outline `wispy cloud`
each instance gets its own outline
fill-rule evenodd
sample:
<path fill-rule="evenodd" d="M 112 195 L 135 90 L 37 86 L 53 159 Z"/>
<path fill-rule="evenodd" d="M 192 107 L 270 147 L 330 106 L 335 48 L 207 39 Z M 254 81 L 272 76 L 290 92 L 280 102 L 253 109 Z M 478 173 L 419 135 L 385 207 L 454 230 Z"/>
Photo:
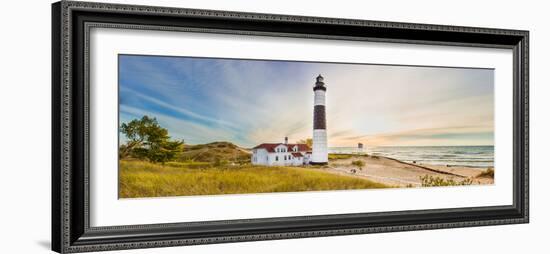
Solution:
<path fill-rule="evenodd" d="M 321 72 L 327 82 L 327 117 L 329 146 L 350 146 L 360 142 L 372 145 L 467 145 L 493 144 L 493 70 L 395 66 L 334 64 L 315 63 L 167 57 L 120 56 L 120 95 L 121 109 L 121 121 L 143 114 L 150 114 L 163 120 L 170 132 L 193 143 L 202 143 L 220 140 L 226 140 L 248 147 L 264 142 L 280 142 L 286 136 L 293 140 L 311 137 L 313 94 L 312 88 L 315 76 Z"/>
<path fill-rule="evenodd" d="M 208 125 L 198 124 L 191 121 L 184 120 L 157 112 L 149 111 L 145 109 L 121 105 L 120 109 L 122 121 L 133 119 L 146 115 L 155 117 L 161 126 L 168 129 L 171 137 L 178 140 L 184 140 L 188 143 L 201 143 L 205 140 L 223 140 L 236 134 L 230 130 L 210 127 Z M 121 136 L 121 140 L 125 137 Z"/>
<path fill-rule="evenodd" d="M 174 105 L 144 94 L 137 92 L 125 87 L 121 87 L 121 90 L 128 92 L 130 92 L 133 96 L 138 98 L 155 104 L 164 108 L 169 109 L 181 113 L 194 119 L 203 120 L 209 123 L 213 123 L 222 125 L 235 128 L 237 125 L 226 121 L 214 118 L 199 114 L 187 109 L 180 107 Z"/>

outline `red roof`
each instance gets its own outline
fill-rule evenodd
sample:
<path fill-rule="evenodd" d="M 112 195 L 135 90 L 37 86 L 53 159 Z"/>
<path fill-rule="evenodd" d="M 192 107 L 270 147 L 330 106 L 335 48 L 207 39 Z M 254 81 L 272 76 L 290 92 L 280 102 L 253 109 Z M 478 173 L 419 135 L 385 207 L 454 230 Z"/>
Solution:
<path fill-rule="evenodd" d="M 300 153 L 293 153 L 291 154 L 295 157 L 302 157 L 304 156 Z"/>
<path fill-rule="evenodd" d="M 287 147 L 290 153 L 292 150 L 296 146 L 298 146 L 298 151 L 302 152 L 311 150 L 307 144 L 288 144 L 286 145 L 282 143 L 263 143 L 253 148 L 254 149 L 261 149 L 261 148 L 265 149 L 269 152 L 275 152 L 275 148 L 280 145 L 283 145 Z"/>
<path fill-rule="evenodd" d="M 261 148 L 265 149 L 269 152 L 275 152 L 274 148 L 282 144 L 280 143 L 264 143 L 252 148 L 255 149 L 261 149 Z"/>

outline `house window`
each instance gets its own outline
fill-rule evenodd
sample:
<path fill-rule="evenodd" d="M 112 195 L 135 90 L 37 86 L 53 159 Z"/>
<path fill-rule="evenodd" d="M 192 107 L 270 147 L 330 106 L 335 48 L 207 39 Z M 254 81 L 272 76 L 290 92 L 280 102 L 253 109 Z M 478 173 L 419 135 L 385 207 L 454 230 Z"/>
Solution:
<path fill-rule="evenodd" d="M 278 161 L 278 156 L 276 156 L 275 159 L 275 161 Z"/>

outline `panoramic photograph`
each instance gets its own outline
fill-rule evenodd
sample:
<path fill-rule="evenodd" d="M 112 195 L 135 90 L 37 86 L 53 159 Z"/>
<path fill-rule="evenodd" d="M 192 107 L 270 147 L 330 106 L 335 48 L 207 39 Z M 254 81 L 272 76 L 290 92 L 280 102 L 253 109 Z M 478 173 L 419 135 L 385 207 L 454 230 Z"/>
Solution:
<path fill-rule="evenodd" d="M 494 184 L 494 69 L 481 68 L 389 65 L 358 63 L 341 63 L 169 56 L 129 55 L 122 54 L 118 56 L 119 128 L 119 198 L 133 198 L 316 191 L 334 191 L 391 188 L 434 188 Z"/>

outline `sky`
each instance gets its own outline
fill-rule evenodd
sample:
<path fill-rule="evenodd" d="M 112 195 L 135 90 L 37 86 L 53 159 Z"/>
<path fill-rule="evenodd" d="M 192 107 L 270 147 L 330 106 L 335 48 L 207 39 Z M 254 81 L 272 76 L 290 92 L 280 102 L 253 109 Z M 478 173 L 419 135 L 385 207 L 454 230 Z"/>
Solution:
<path fill-rule="evenodd" d="M 326 103 L 328 147 L 353 147 L 360 143 L 370 146 L 441 146 L 464 145 L 494 145 L 494 69 L 484 69 L 329 63 L 203 58 L 156 56 L 119 55 L 119 124 L 147 115 L 156 118 L 161 126 L 168 129 L 171 138 L 181 140 L 188 144 L 199 144 L 220 141 L 228 141 L 243 147 L 252 147 L 262 143 L 283 142 L 285 136 L 292 142 L 312 137 L 314 85 L 317 75 L 323 75 L 327 88 Z M 120 133 L 119 138 L 124 142 L 124 136 Z"/>

